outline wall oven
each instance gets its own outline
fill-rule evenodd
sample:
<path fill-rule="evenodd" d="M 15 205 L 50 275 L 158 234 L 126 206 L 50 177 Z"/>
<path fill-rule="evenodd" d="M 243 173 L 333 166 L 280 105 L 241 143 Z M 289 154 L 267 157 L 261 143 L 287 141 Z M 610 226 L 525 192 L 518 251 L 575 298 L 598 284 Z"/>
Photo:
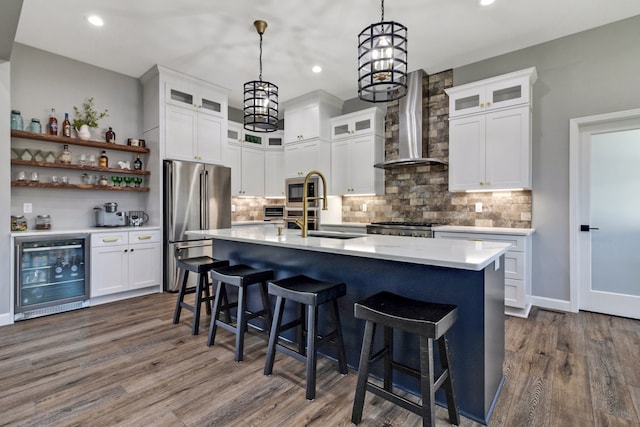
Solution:
<path fill-rule="evenodd" d="M 286 179 L 286 207 L 289 208 L 295 207 L 302 208 L 303 204 L 303 194 L 304 178 L 300 177 L 301 178 L 290 178 Z M 319 178 L 315 177 L 311 177 L 308 182 L 307 191 L 307 197 L 312 198 L 318 197 L 320 190 Z M 308 201 L 308 207 L 311 208 L 318 206 L 318 200 L 312 199 Z"/>
<path fill-rule="evenodd" d="M 303 209 L 294 209 L 286 208 L 285 211 L 285 221 L 287 229 L 299 229 L 301 228 L 294 222 L 298 219 L 303 219 Z M 308 209 L 308 230 L 319 230 L 319 221 L 318 210 L 312 209 Z"/>

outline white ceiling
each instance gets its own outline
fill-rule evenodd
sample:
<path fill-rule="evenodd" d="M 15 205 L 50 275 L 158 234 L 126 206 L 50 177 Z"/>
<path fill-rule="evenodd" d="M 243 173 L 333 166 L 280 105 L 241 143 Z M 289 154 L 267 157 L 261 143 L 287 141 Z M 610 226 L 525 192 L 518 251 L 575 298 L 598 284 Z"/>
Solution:
<path fill-rule="evenodd" d="M 263 41 L 263 79 L 280 86 L 280 103 L 316 89 L 324 89 L 343 99 L 357 97 L 356 46 L 358 33 L 370 24 L 380 20 L 380 0 L 330 0 L 318 1 L 284 0 L 25 0 L 16 36 L 18 42 L 131 76 L 138 77 L 156 63 L 231 89 L 230 106 L 242 107 L 242 83 L 258 78 L 259 37 L 252 24 L 255 19 L 265 19 L 269 25 Z M 396 21 L 408 27 L 409 71 L 421 68 L 430 73 L 442 71 L 640 14 L 640 0 L 498 0 L 490 7 L 480 8 L 475 0 L 386 0 L 385 19 Z M 92 27 L 84 18 L 92 12 L 101 15 L 106 23 L 102 28 Z M 316 64 L 323 66 L 322 74 L 312 74 L 311 67 Z"/>

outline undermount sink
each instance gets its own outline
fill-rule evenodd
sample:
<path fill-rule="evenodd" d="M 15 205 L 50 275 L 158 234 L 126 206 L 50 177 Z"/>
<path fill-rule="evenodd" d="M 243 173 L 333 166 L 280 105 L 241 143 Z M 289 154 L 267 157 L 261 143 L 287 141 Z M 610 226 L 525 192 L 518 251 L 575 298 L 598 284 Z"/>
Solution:
<path fill-rule="evenodd" d="M 352 239 L 367 236 L 364 234 L 352 234 L 341 232 L 319 231 L 308 231 L 308 237 L 315 237 L 328 238 L 345 240 L 346 239 Z"/>

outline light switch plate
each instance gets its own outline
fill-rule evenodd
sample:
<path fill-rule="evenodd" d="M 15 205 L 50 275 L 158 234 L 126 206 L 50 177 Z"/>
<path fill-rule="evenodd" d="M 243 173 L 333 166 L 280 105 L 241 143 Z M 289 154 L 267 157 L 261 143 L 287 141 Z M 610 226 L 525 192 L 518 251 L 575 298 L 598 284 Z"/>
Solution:
<path fill-rule="evenodd" d="M 476 204 L 475 202 L 475 212 L 478 213 L 482 213 L 482 204 L 481 202 L 477 202 Z"/>
<path fill-rule="evenodd" d="M 32 213 L 33 209 L 32 207 L 32 203 L 24 203 L 23 206 L 23 213 Z"/>

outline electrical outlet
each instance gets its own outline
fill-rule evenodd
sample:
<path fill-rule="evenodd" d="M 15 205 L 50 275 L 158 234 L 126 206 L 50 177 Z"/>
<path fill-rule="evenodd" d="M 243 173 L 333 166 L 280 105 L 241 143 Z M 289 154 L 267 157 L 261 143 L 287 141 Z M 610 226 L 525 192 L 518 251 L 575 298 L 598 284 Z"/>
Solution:
<path fill-rule="evenodd" d="M 366 212 L 368 208 L 367 204 L 365 202 L 361 207 L 363 212 Z"/>
<path fill-rule="evenodd" d="M 236 212 L 236 205 L 234 204 L 231 205 L 231 210 L 232 212 Z"/>
<path fill-rule="evenodd" d="M 482 204 L 481 202 L 477 202 L 476 204 L 475 202 L 475 212 L 478 213 L 482 213 Z"/>
<path fill-rule="evenodd" d="M 24 203 L 23 206 L 23 213 L 32 213 L 33 210 L 32 203 Z"/>

